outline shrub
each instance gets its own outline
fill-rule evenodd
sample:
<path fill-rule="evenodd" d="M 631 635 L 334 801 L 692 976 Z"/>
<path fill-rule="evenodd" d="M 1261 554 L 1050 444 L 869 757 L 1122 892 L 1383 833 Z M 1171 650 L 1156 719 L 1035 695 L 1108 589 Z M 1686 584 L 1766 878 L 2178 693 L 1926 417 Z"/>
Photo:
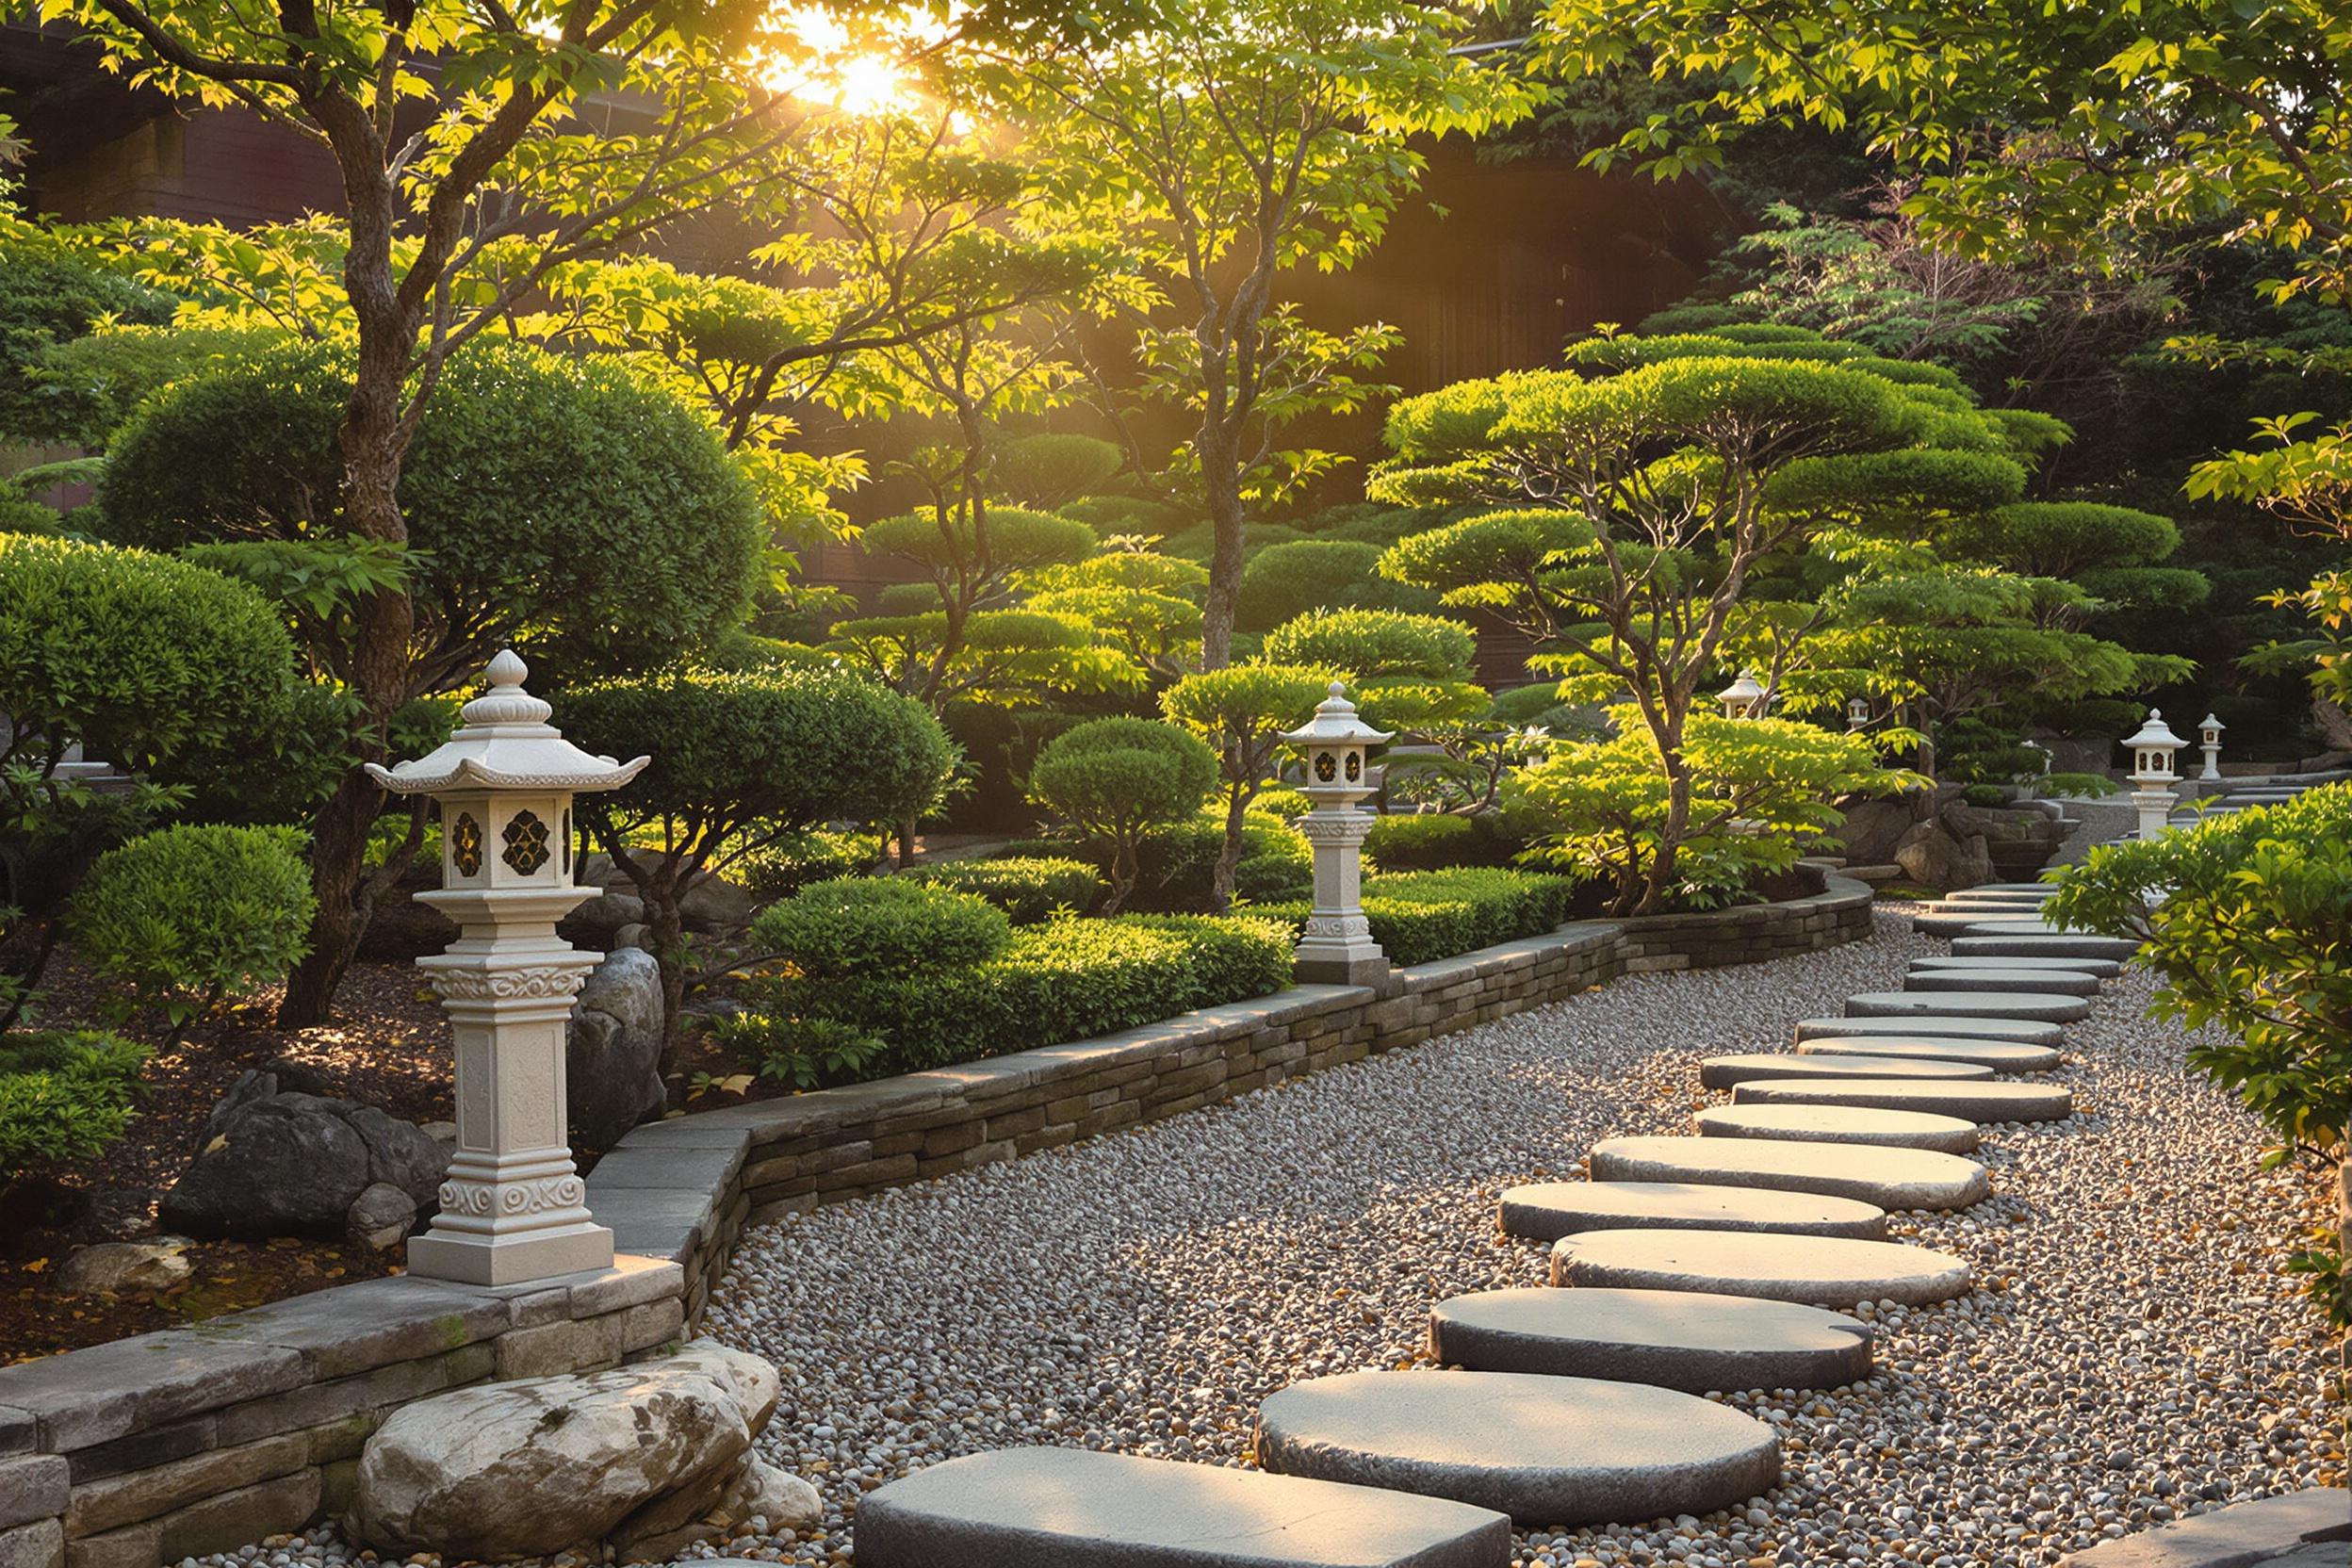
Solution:
<path fill-rule="evenodd" d="M 1150 828 L 1196 813 L 1217 778 L 1217 758 L 1203 743 L 1173 727 L 1137 718 L 1107 718 L 1084 724 L 1056 737 L 1041 750 L 1031 775 L 1031 794 L 1083 834 L 1110 847 L 1110 895 L 1104 909 L 1115 913 L 1137 883 L 1137 846 Z"/>
<path fill-rule="evenodd" d="M 76 438 L 83 433 L 60 416 L 57 401 L 25 373 L 55 345 L 85 335 L 103 316 L 155 324 L 171 319 L 174 300 L 97 268 L 21 225 L 12 225 L 0 249 L 0 439 L 35 443 Z"/>
<path fill-rule="evenodd" d="M 300 833 L 286 828 L 181 825 L 144 835 L 102 855 L 73 898 L 68 923 L 78 953 L 99 979 L 121 990 L 108 1004 L 121 1017 L 152 1005 L 170 1021 L 172 1040 L 223 1002 L 280 981 L 307 950 L 306 934 L 315 906 Z"/>
<path fill-rule="evenodd" d="M 1284 785 L 1262 790 L 1252 804 L 1254 811 L 1290 823 L 1312 809 L 1312 802 L 1300 790 Z"/>
<path fill-rule="evenodd" d="M 1251 555 L 1241 579 L 1236 624 L 1242 629 L 1267 630 L 1312 611 L 1349 604 L 1355 587 L 1371 580 L 1381 549 L 1376 545 L 1323 539 L 1310 539 L 1263 547 Z"/>
<path fill-rule="evenodd" d="M 121 1135 L 131 1117 L 146 1049 L 116 1037 L 92 1031 L 28 1033 L 0 1036 L 0 1176 L 41 1163 L 87 1162 L 97 1158 Z"/>
<path fill-rule="evenodd" d="M 1519 847 L 1517 841 L 1504 831 L 1497 817 L 1420 813 L 1380 815 L 1375 821 L 1364 842 L 1364 855 L 1380 872 L 1397 872 L 1465 866 L 1500 866 L 1509 862 Z"/>
<path fill-rule="evenodd" d="M 1391 962 L 1402 967 L 1425 963 L 1555 929 L 1567 918 L 1576 889 L 1568 877 L 1493 868 L 1460 868 L 1448 870 L 1367 875 L 1361 899 L 1374 938 Z M 1266 908 L 1259 913 L 1287 921 L 1293 930 L 1301 928 L 1310 909 L 1303 902 Z"/>
<path fill-rule="evenodd" d="M 1068 858 L 1016 858 L 987 860 L 961 860 L 913 868 L 903 874 L 924 883 L 980 897 L 1002 909 L 1015 925 L 1036 924 L 1064 910 L 1082 915 L 1090 909 L 1105 890 L 1104 879 L 1092 865 Z"/>
<path fill-rule="evenodd" d="M 2009 804 L 2009 792 L 1998 784 L 1979 783 L 1968 785 L 1962 792 L 1962 799 L 1968 806 L 1984 808 L 1999 808 Z"/>
<path fill-rule="evenodd" d="M 890 1049 L 870 1063 L 870 1075 L 939 1066 L 1069 1041 L 1155 1021 L 1186 1010 L 1267 993 L 1287 985 L 1292 940 L 1287 928 L 1268 921 L 1214 918 L 1128 917 L 1058 920 L 1016 930 L 1003 954 L 979 964 L 897 972 L 878 972 L 819 985 L 788 986 L 729 1033 L 730 1042 L 746 1053 L 796 1049 L 796 1030 L 811 1019 L 888 1040 Z"/>
<path fill-rule="evenodd" d="M 1004 912 L 978 896 L 907 878 L 843 878 L 813 884 L 763 911 L 752 923 L 752 939 L 760 949 L 784 956 L 807 980 L 832 981 L 972 966 L 1001 954 L 1009 940 L 1010 927 Z"/>
<path fill-rule="evenodd" d="M 1433 679 L 1458 678 L 1469 670 L 1475 652 L 1475 637 L 1466 626 L 1440 617 L 1380 610 L 1340 610 L 1311 612 L 1283 623 L 1266 635 L 1263 653 L 1267 662 L 1343 670 L 1361 680 L 1385 677 L 1416 677 Z"/>
<path fill-rule="evenodd" d="M 745 850 L 732 864 L 727 874 L 765 903 L 787 898 L 810 884 L 857 875 L 871 869 L 879 858 L 874 839 L 845 833 L 812 830 L 789 833 Z"/>
<path fill-rule="evenodd" d="M 1283 733 L 1309 721 L 1332 683 L 1327 670 L 1246 662 L 1185 676 L 1161 694 L 1161 706 L 1167 718 L 1205 742 L 1217 755 L 1222 781 L 1224 836 L 1212 878 L 1213 906 L 1221 909 L 1239 890 L 1238 867 L 1247 851 L 1246 817 L 1260 791 L 1277 771 Z"/>
<path fill-rule="evenodd" d="M 1139 534 L 1166 539 L 1192 526 L 1192 519 L 1183 510 L 1164 502 L 1117 495 L 1089 496 L 1058 508 L 1062 514 L 1086 523 L 1099 536 Z"/>
<path fill-rule="evenodd" d="M 1007 441 L 994 452 L 988 480 L 992 493 L 1022 505 L 1049 509 L 1062 508 L 1101 488 L 1117 474 L 1125 462 L 1121 448 L 1110 441 L 1079 433 L 1041 433 Z"/>
<path fill-rule="evenodd" d="M 763 530 L 752 485 L 699 414 L 606 357 L 557 355 L 515 343 L 479 340 L 450 358 L 403 465 L 400 491 L 422 632 L 460 650 L 490 648 L 506 636 L 548 677 L 560 669 L 644 669 L 678 656 L 743 617 L 760 570 Z M 215 541 L 286 549 L 341 536 L 333 508 L 345 465 L 335 438 L 351 373 L 346 351 L 324 344 L 292 343 L 188 378 L 144 405 L 115 437 L 99 497 L 108 536 L 159 550 Z"/>
<path fill-rule="evenodd" d="M 622 790 L 580 797 L 580 815 L 644 897 L 663 973 L 666 1020 L 674 1032 L 686 985 L 680 902 L 696 873 L 727 870 L 734 861 L 823 822 L 903 820 L 932 801 L 954 767 L 955 752 L 936 720 L 917 703 L 843 671 L 778 668 L 735 675 L 680 668 L 657 677 L 598 683 L 564 695 L 555 715 L 571 740 L 590 751 L 617 756 L 651 755 L 650 764 Z"/>
<path fill-rule="evenodd" d="M 2194 827 L 2094 849 L 2086 864 L 2066 871 L 2045 912 L 2054 923 L 2132 939 L 2143 944 L 2138 958 L 2162 976 L 2153 1009 L 2191 1029 L 2188 1063 L 2239 1095 L 2276 1138 L 2267 1165 L 2299 1161 L 2335 1174 L 2342 1226 L 2352 1227 L 2352 1169 L 2345 1165 L 2347 1136 L 2352 1134 L 2352 972 L 2343 962 L 2344 932 L 2352 922 L 2352 787 L 2340 785 L 2311 791 L 2293 802 L 2206 819 Z M 2313 1291 L 2340 1329 L 2352 1327 L 2352 1291 L 2344 1271 L 2352 1234 L 2314 1233 L 2311 1250 L 2289 1266 L 2311 1276 Z"/>

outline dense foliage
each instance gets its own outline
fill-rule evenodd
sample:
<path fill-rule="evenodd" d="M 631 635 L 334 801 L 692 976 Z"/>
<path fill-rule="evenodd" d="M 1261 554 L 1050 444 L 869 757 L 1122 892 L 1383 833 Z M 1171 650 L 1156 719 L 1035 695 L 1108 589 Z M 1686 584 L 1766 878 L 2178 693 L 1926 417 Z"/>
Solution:
<path fill-rule="evenodd" d="M 2054 923 L 2139 940 L 2140 958 L 2163 978 L 2155 1007 L 2193 1029 L 2190 1063 L 2241 1096 L 2278 1141 L 2271 1161 L 2304 1160 L 2335 1171 L 2346 1223 L 2352 1224 L 2352 1166 L 2345 1163 L 2352 1116 L 2352 976 L 2344 962 L 2345 933 L 2352 928 L 2352 787 L 2338 785 L 2310 792 L 2293 802 L 2213 818 L 2192 828 L 2095 849 L 2086 864 L 2067 871 L 2046 912 Z M 2344 1267 L 2351 1233 L 2328 1241 L 2299 1263 L 2341 1327 L 2352 1327 L 2352 1299 Z"/>
<path fill-rule="evenodd" d="M 1039 754 L 1029 779 L 1032 796 L 1084 836 L 1110 848 L 1110 891 L 1104 912 L 1116 913 L 1135 888 L 1139 874 L 1137 852 L 1150 830 L 1195 814 L 1214 786 L 1219 769 L 1216 754 L 1204 743 L 1174 727 L 1137 718 L 1105 718 L 1076 727 L 1050 742 Z"/>
<path fill-rule="evenodd" d="M 1374 938 L 1391 963 L 1402 966 L 1429 962 L 1513 939 L 1548 933 L 1566 920 L 1576 887 L 1571 877 L 1490 867 L 1455 868 L 1367 874 L 1363 885 L 1363 906 Z M 1267 906 L 1258 912 L 1302 926 L 1309 909 L 1304 903 Z"/>
<path fill-rule="evenodd" d="M 32 1165 L 96 1160 L 119 1137 L 133 1116 L 146 1049 L 115 1037 L 91 1031 L 18 1033 L 0 1037 L 0 1181 Z"/>
<path fill-rule="evenodd" d="M 925 883 L 983 898 L 1004 911 L 1015 925 L 1034 924 L 1065 914 L 1088 913 L 1107 890 L 1105 881 L 1096 868 L 1083 861 L 1060 857 L 1016 857 L 997 859 L 947 861 L 912 867 L 906 874 Z"/>

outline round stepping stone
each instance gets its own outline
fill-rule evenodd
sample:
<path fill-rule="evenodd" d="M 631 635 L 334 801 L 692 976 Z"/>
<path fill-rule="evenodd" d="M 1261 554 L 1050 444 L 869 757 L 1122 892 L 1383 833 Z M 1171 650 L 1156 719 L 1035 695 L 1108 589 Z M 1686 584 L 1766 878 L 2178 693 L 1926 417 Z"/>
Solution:
<path fill-rule="evenodd" d="M 1503 1512 L 1530 1527 L 1630 1523 L 1663 1515 L 1709 1512 L 1756 1495 L 1775 1484 L 1779 1471 L 1778 1439 L 1768 1426 L 1731 1408 L 1679 1392 L 1637 1383 L 1526 1374 L 1466 1371 L 1366 1372 L 1310 1380 L 1272 1395 L 1260 1409 L 1255 1446 L 1258 1462 L 1269 1471 L 1449 1498 Z"/>
<path fill-rule="evenodd" d="M 1906 1244 L 1823 1237 L 1772 1237 L 1740 1233 L 1607 1231 L 1564 1237 L 1553 1245 L 1552 1278 L 1556 1285 L 1681 1290 L 1750 1296 L 1775 1300 L 1850 1308 L 1864 1300 L 1887 1300 L 1915 1305 L 1943 1301 L 1968 1290 L 1969 1265 L 1952 1254 Z"/>
<path fill-rule="evenodd" d="M 1830 1388 L 1866 1379 L 1872 1365 L 1872 1330 L 1854 1318 L 1809 1306 L 1735 1296 L 1658 1290 L 1528 1287 L 1467 1294 L 1440 1303 L 1430 1314 L 1430 1347 L 1438 1361 L 1477 1370 L 1596 1378 L 1697 1393 L 1763 1388 Z"/>
<path fill-rule="evenodd" d="M 2131 939 L 2077 933 L 2062 936 L 1959 936 L 1952 941 L 1952 954 L 1957 956 L 2068 956 L 2103 957 L 2126 962 L 2139 952 L 2139 944 Z"/>
<path fill-rule="evenodd" d="M 1993 883 L 1982 884 L 1966 891 L 1988 893 L 2031 891 L 2048 894 L 2055 890 L 2055 884 L 2035 879 L 2032 881 Z"/>
<path fill-rule="evenodd" d="M 1886 1209 L 1953 1209 L 1980 1201 L 1989 1189 L 1986 1169 L 1977 1162 L 1940 1152 L 1798 1141 L 1649 1136 L 1604 1138 L 1592 1149 L 1591 1168 L 1595 1181 L 1684 1182 L 1848 1198 Z"/>
<path fill-rule="evenodd" d="M 2062 1063 L 2057 1049 L 2009 1041 L 1970 1039 L 1958 1037 L 1867 1036 L 1811 1039 L 1798 1042 L 1795 1048 L 1800 1054 L 1823 1054 L 1861 1059 L 1917 1060 L 1975 1064 L 2001 1073 L 2053 1070 Z"/>
<path fill-rule="evenodd" d="M 2039 918 L 2017 918 L 1979 915 L 1972 915 L 1967 919 L 1962 928 L 1949 934 L 2001 937 L 2009 936 L 2063 936 L 2069 933 L 2066 928 L 2052 924 Z"/>
<path fill-rule="evenodd" d="M 1818 1078 L 1846 1076 L 1900 1076 L 1931 1079 L 1976 1079 L 1993 1076 L 1993 1069 L 1952 1061 L 1927 1060 L 1892 1063 L 1834 1054 L 1801 1054 L 1786 1051 L 1742 1054 L 1707 1058 L 1702 1065 L 1702 1086 L 1713 1089 L 1731 1089 L 1741 1082 L 1780 1078 Z"/>
<path fill-rule="evenodd" d="M 2059 929 L 2046 924 L 2043 921 L 1994 907 L 1982 906 L 1955 908 L 1937 906 L 1923 910 L 1913 917 L 1913 931 L 1933 937 L 1954 938 L 1969 934 L 2003 935 L 2012 934 L 2007 928 L 2014 926 L 2039 933 L 2054 933 Z"/>
<path fill-rule="evenodd" d="M 1674 1228 L 1775 1232 L 1875 1238 L 1886 1234 L 1886 1213 L 1874 1204 L 1845 1198 L 1680 1182 L 1620 1182 L 1593 1181 L 1527 1184 L 1506 1189 L 1500 1203 L 1500 1225 L 1506 1234 L 1544 1242 L 1588 1229 Z"/>
<path fill-rule="evenodd" d="M 1911 971 L 1963 972 L 2006 969 L 2046 970 L 2092 975 L 2102 979 L 2115 977 L 2121 972 L 2122 965 L 2114 959 L 2093 957 L 1930 956 L 1912 959 Z"/>
<path fill-rule="evenodd" d="M 1793 1028 L 1796 1041 L 1882 1036 L 1914 1037 L 1954 1037 L 2057 1047 L 2065 1033 L 2060 1024 L 2032 1021 L 1950 1017 L 1931 1014 L 1898 1018 L 1826 1018 L 1803 1020 Z"/>
<path fill-rule="evenodd" d="M 2007 888 L 1983 887 L 1954 890 L 1944 895 L 1939 903 L 1946 906 L 2039 906 L 2054 895 L 2056 889 L 2049 885 L 2037 885 L 2032 888 Z"/>
<path fill-rule="evenodd" d="M 859 1568 L 1503 1568 L 1511 1556 L 1511 1524 L 1502 1513 L 1451 1501 L 1320 1480 L 1070 1448 L 1020 1447 L 969 1455 L 918 1470 L 866 1495 L 857 1511 Z"/>
<path fill-rule="evenodd" d="M 2072 1114 L 2071 1090 L 2061 1085 L 2000 1081 L 1984 1083 L 1924 1083 L 1914 1080 L 1860 1080 L 1779 1081 L 1743 1085 L 1734 1091 L 1734 1104 L 1814 1104 L 1922 1111 L 1982 1122 L 2058 1120 Z"/>
<path fill-rule="evenodd" d="M 2002 989 L 1989 992 L 1864 992 L 1848 998 L 1845 1007 L 1850 1017 L 1877 1017 L 1948 1016 L 2066 1022 L 2088 1017 L 2091 1005 L 2087 999 Z"/>
<path fill-rule="evenodd" d="M 2082 972 L 2055 970 L 2021 970 L 1950 971 L 1913 969 L 1906 973 L 1903 989 L 1919 993 L 2014 991 L 2035 994 L 2095 996 L 2100 989 L 2099 978 Z"/>
<path fill-rule="evenodd" d="M 1693 1130 L 1703 1136 L 1842 1143 L 1917 1149 L 1959 1155 L 1979 1148 L 1980 1133 L 1975 1123 L 1961 1119 L 1920 1112 L 1861 1109 L 1817 1105 L 1737 1105 L 1702 1109 L 1692 1116 Z"/>

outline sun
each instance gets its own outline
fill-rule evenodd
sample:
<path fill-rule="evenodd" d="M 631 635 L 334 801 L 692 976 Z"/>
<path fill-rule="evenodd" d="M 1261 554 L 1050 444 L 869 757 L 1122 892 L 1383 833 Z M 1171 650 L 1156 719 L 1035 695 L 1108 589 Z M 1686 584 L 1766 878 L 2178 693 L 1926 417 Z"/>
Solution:
<path fill-rule="evenodd" d="M 852 115 L 876 115 L 910 108 L 919 99 L 914 88 L 892 55 L 861 46 L 861 41 L 839 17 L 819 7 L 798 7 L 782 13 L 783 35 L 791 40 L 788 60 L 768 74 L 773 86 L 808 102 L 826 105 Z"/>

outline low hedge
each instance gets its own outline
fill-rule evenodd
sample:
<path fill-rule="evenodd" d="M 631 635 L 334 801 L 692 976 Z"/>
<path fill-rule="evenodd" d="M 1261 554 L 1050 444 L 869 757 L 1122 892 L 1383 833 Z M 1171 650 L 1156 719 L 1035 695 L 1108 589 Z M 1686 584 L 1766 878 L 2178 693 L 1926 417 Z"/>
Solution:
<path fill-rule="evenodd" d="M 1091 909 L 1108 888 L 1098 869 L 1083 861 L 1063 857 L 1024 857 L 988 860 L 961 860 L 911 868 L 902 874 L 923 883 L 978 896 L 1003 910 L 1015 925 L 1032 925 L 1048 920 L 1063 911 L 1083 914 Z"/>
<path fill-rule="evenodd" d="M 1408 967 L 1554 930 L 1568 918 L 1576 885 L 1565 876 L 1496 868 L 1462 868 L 1365 875 L 1362 902 L 1373 937 L 1393 964 Z M 1302 930 L 1311 904 L 1302 901 L 1261 906 L 1252 913 L 1284 921 L 1293 932 Z"/>
<path fill-rule="evenodd" d="M 726 874 L 764 901 L 783 899 L 814 883 L 856 875 L 872 866 L 877 858 L 876 841 L 871 836 L 812 830 L 786 835 L 744 853 L 726 868 Z"/>
<path fill-rule="evenodd" d="M 1222 808 L 1213 808 L 1184 821 L 1150 830 L 1137 844 L 1137 884 L 1128 905 L 1135 912 L 1202 913 L 1211 911 L 1214 867 L 1222 843 Z M 1243 855 L 1235 869 L 1235 897 L 1251 905 L 1298 900 L 1313 894 L 1312 845 L 1283 819 L 1252 809 L 1245 822 Z M 1004 859 L 1081 856 L 1107 871 L 1112 852 L 1110 846 L 1088 841 L 1038 840 L 1015 841 L 1001 852 Z"/>
<path fill-rule="evenodd" d="M 1502 827 L 1499 818 L 1490 815 L 1468 816 L 1434 813 L 1396 813 L 1377 817 L 1366 838 L 1363 853 L 1371 869 L 1392 873 L 1472 866 L 1484 867 L 1507 865 L 1522 845 Z"/>
<path fill-rule="evenodd" d="M 1266 920 L 1144 916 L 1109 919 L 1059 919 L 1016 930 L 1004 951 L 980 963 L 877 971 L 817 982 L 788 979 L 758 982 L 753 1010 L 722 1025 L 723 1038 L 757 1071 L 776 1054 L 803 1052 L 811 1024 L 863 1034 L 883 1042 L 840 1081 L 923 1070 L 1094 1037 L 1158 1021 L 1188 1010 L 1270 993 L 1289 984 L 1292 934 L 1283 924 Z"/>
<path fill-rule="evenodd" d="M 1003 910 L 972 894 L 897 878 L 847 877 L 812 884 L 759 914 L 750 927 L 755 947 L 784 959 L 804 982 L 857 985 L 869 976 L 913 974 L 978 964 L 1004 953 L 1010 940 L 1009 923 Z"/>

